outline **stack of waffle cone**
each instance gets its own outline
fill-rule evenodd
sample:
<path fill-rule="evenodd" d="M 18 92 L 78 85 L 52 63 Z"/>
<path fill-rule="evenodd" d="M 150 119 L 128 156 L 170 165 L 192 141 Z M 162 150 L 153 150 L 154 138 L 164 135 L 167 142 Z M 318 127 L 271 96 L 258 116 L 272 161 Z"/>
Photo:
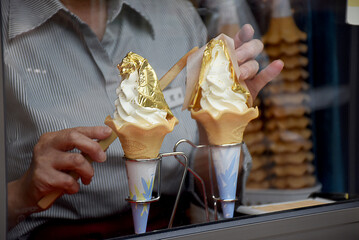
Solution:
<path fill-rule="evenodd" d="M 158 161 L 148 161 L 146 160 L 157 158 L 165 135 L 172 131 L 178 121 L 175 117 L 171 117 L 166 124 L 157 124 L 149 127 L 145 127 L 130 123 L 126 123 L 120 126 L 108 115 L 104 123 L 107 125 L 117 134 L 125 154 L 125 157 L 129 159 L 126 163 L 126 168 L 128 181 L 130 200 L 145 201 L 151 200 L 154 180 Z M 138 203 L 132 202 L 131 206 L 134 224 L 135 233 L 142 233 L 146 232 L 147 223 L 150 206 L 150 203 Z"/>
<path fill-rule="evenodd" d="M 269 157 L 265 154 L 266 148 L 265 139 L 265 135 L 263 131 L 263 120 L 261 115 L 260 117 L 250 122 L 246 128 L 244 135 L 244 140 L 252 157 L 252 165 L 251 170 L 246 183 L 246 189 L 265 189 L 269 187 L 270 168 L 269 170 L 270 162 Z M 255 106 L 260 107 L 262 102 L 257 98 L 254 103 Z"/>
<path fill-rule="evenodd" d="M 306 34 L 297 27 L 293 18 L 289 0 L 273 0 L 273 12 L 268 31 L 263 37 L 266 52 L 271 59 L 281 58 L 284 63 L 284 69 L 280 75 L 264 88 L 263 103 L 264 103 L 263 114 L 266 119 L 265 124 L 266 135 L 269 145 L 269 150 L 273 164 L 271 171 L 272 175 L 271 184 L 272 188 L 287 189 L 293 189 L 309 187 L 315 185 L 314 167 L 312 163 L 313 158 L 310 122 L 310 110 L 309 106 L 310 100 L 309 96 L 307 92 L 309 85 L 307 82 L 309 75 L 306 69 L 308 61 L 305 55 L 308 48 L 305 44 Z"/>

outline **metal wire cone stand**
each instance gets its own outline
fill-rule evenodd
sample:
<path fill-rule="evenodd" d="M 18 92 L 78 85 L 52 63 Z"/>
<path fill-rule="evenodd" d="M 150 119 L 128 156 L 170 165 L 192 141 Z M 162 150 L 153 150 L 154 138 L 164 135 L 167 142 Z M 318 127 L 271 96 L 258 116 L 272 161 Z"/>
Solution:
<path fill-rule="evenodd" d="M 152 196 L 151 199 L 147 200 L 136 200 L 132 199 L 128 196 L 125 200 L 130 203 L 148 204 L 149 203 L 155 202 L 160 200 L 161 194 L 161 172 L 162 158 L 167 157 L 174 156 L 180 163 L 184 168 L 182 175 L 181 181 L 176 198 L 170 219 L 168 226 L 168 228 L 172 228 L 175 215 L 178 205 L 180 197 L 180 195 L 182 191 L 188 169 L 189 162 L 187 156 L 182 152 L 177 152 L 173 151 L 175 152 L 165 153 L 160 153 L 157 158 L 149 159 L 131 159 L 124 157 L 122 158 L 126 161 L 139 162 L 159 162 L 157 169 L 156 186 L 157 184 L 157 196 Z M 184 159 L 184 163 L 179 160 L 180 155 Z"/>
<path fill-rule="evenodd" d="M 215 193 L 214 185 L 215 186 L 213 174 L 213 162 L 211 148 L 220 148 L 240 146 L 244 143 L 229 144 L 219 145 L 197 145 L 190 141 L 186 139 L 182 139 L 175 144 L 174 151 L 176 151 L 177 147 L 182 144 L 186 143 L 196 149 L 206 148 L 209 152 L 208 151 L 209 159 L 208 157 L 209 165 L 209 174 L 210 182 L 211 196 L 214 202 L 213 201 L 214 214 L 215 220 L 218 220 L 218 209 L 217 202 L 227 202 L 227 203 L 240 201 L 238 200 L 242 198 L 245 187 L 245 183 L 252 165 L 251 157 L 247 158 L 244 158 L 242 165 L 242 171 L 238 172 L 237 181 L 237 186 L 236 195 L 240 195 L 232 199 L 224 199 L 218 196 Z M 202 188 L 202 193 L 204 197 L 205 210 L 207 215 L 207 221 L 209 221 L 208 210 L 208 205 L 207 201 L 205 184 L 201 177 L 190 168 L 187 169 L 201 182 Z M 240 149 L 241 152 L 239 156 L 241 158 L 243 158 L 242 146 Z"/>

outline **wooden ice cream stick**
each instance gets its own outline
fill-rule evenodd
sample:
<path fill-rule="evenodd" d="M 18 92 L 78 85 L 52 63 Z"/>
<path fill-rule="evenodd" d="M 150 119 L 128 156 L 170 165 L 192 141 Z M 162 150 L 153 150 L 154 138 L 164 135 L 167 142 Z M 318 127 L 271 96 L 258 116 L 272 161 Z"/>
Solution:
<path fill-rule="evenodd" d="M 194 52 L 199 48 L 195 47 L 188 52 L 159 80 L 161 90 L 165 89 L 176 77 L 183 69 L 186 65 L 188 56 Z M 38 201 L 37 205 L 42 209 L 46 209 L 51 206 L 56 199 L 60 197 L 63 193 L 64 192 L 60 190 L 56 190 L 43 197 L 43 198 Z M 112 132 L 111 136 L 106 139 L 98 141 L 98 142 L 103 150 L 106 151 L 107 149 L 117 137 L 116 133 Z M 74 179 L 79 180 L 79 175 L 72 171 L 68 173 L 68 174 L 72 176 Z M 84 157 L 91 163 L 94 161 L 87 156 Z"/>
<path fill-rule="evenodd" d="M 198 47 L 195 47 L 192 49 L 187 53 L 170 69 L 159 81 L 160 86 L 161 90 L 164 90 L 176 77 L 183 69 L 186 65 L 188 56 L 198 50 Z"/>

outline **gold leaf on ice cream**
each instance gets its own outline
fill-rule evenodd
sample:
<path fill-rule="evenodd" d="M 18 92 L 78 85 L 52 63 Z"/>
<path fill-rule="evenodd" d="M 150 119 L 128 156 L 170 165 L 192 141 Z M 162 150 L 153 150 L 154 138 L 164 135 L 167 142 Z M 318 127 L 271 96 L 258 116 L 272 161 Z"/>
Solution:
<path fill-rule="evenodd" d="M 146 107 L 156 108 L 167 111 L 168 116 L 172 117 L 173 115 L 171 111 L 166 102 L 162 92 L 160 88 L 158 79 L 156 73 L 148 62 L 148 60 L 137 54 L 132 52 L 129 52 L 119 65 L 117 65 L 118 68 L 123 79 L 124 78 L 128 78 L 131 73 L 137 70 L 139 75 L 138 92 L 138 102 L 141 106 Z"/>
<path fill-rule="evenodd" d="M 246 95 L 247 101 L 250 95 L 249 91 L 242 86 L 238 81 L 238 77 L 237 77 L 233 67 L 233 64 L 230 57 L 225 41 L 218 39 L 213 39 L 208 42 L 204 51 L 202 60 L 202 64 L 199 76 L 199 80 L 190 102 L 189 108 L 200 109 L 201 90 L 200 86 L 204 80 L 210 67 L 210 63 L 214 60 L 212 55 L 212 52 L 215 46 L 218 45 L 222 48 L 229 63 L 229 70 L 231 74 L 231 79 L 233 80 L 232 91 Z M 217 53 L 214 57 L 215 59 L 218 55 Z"/>

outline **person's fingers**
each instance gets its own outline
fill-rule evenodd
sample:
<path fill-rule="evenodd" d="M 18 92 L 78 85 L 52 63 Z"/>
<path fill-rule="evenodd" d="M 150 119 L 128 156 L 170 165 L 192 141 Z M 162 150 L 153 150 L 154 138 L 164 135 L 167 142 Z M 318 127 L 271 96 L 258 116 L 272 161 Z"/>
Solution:
<path fill-rule="evenodd" d="M 58 170 L 74 171 L 80 177 L 82 182 L 86 185 L 90 183 L 92 178 L 94 174 L 94 170 L 92 166 L 86 159 L 82 154 L 76 153 L 69 153 L 59 152 L 56 156 L 56 160 L 53 160 L 52 167 Z"/>
<path fill-rule="evenodd" d="M 92 127 L 77 127 L 73 129 L 75 129 L 84 135 L 90 138 L 95 139 L 104 139 L 110 136 L 112 129 L 107 126 L 94 126 Z"/>
<path fill-rule="evenodd" d="M 254 35 L 254 31 L 253 27 L 249 24 L 245 24 L 235 36 L 234 38 L 235 48 L 236 49 L 246 42 L 251 41 Z"/>
<path fill-rule="evenodd" d="M 252 79 L 257 73 L 259 69 L 259 65 L 257 61 L 255 60 L 251 60 L 247 62 L 246 62 L 239 66 L 239 70 L 240 74 L 239 79 L 244 81 L 248 79 Z"/>
<path fill-rule="evenodd" d="M 28 180 L 31 181 L 33 186 L 30 191 L 33 192 L 30 194 L 35 194 L 37 200 L 38 199 L 56 190 L 60 190 L 72 194 L 78 192 L 79 188 L 79 184 L 73 177 L 66 173 L 57 170 L 53 168 L 49 168 L 44 165 L 38 165 L 32 172 L 28 172 L 27 175 L 32 177 Z"/>
<path fill-rule="evenodd" d="M 250 92 L 253 99 L 255 99 L 261 89 L 269 82 L 279 75 L 282 70 L 284 66 L 284 64 L 282 60 L 275 60 L 253 78 L 251 79 L 246 80 L 246 84 Z"/>
<path fill-rule="evenodd" d="M 68 194 L 73 194 L 78 192 L 80 188 L 79 184 L 73 177 L 66 173 L 58 171 L 53 170 L 49 172 L 51 173 L 51 179 L 48 179 L 47 183 L 49 186 L 49 188 L 53 189 L 51 192 L 55 190 L 55 189 L 59 189 L 63 191 Z"/>
<path fill-rule="evenodd" d="M 239 65 L 249 60 L 255 59 L 262 51 L 263 49 L 263 44 L 260 40 L 256 39 L 254 39 L 250 41 L 245 43 L 235 50 L 236 52 L 237 60 Z"/>
<path fill-rule="evenodd" d="M 35 203 L 42 197 L 56 190 L 60 190 L 66 193 L 72 194 L 78 192 L 80 187 L 77 179 L 79 176 L 84 184 L 89 184 L 94 174 L 94 171 L 91 165 L 84 156 L 88 155 L 93 161 L 105 161 L 106 155 L 99 144 L 94 139 L 104 139 L 111 135 L 112 130 L 107 127 L 81 127 L 46 133 L 42 135 L 33 150 L 33 158 L 29 169 L 22 178 L 25 186 L 27 186 L 25 192 L 26 198 Z M 67 152 L 73 149 L 78 149 L 84 153 Z"/>
<path fill-rule="evenodd" d="M 48 144 L 53 144 L 53 147 L 60 150 L 65 151 L 71 150 L 75 148 L 79 149 L 86 154 L 93 160 L 98 162 L 102 162 L 106 160 L 106 155 L 99 144 L 96 141 L 92 140 L 93 138 L 98 139 L 103 139 L 107 137 L 111 134 L 111 129 L 107 127 L 81 127 L 77 128 L 67 129 L 54 133 L 48 133 L 54 135 L 49 137 L 52 141 Z M 46 133 L 44 138 L 47 138 Z"/>

